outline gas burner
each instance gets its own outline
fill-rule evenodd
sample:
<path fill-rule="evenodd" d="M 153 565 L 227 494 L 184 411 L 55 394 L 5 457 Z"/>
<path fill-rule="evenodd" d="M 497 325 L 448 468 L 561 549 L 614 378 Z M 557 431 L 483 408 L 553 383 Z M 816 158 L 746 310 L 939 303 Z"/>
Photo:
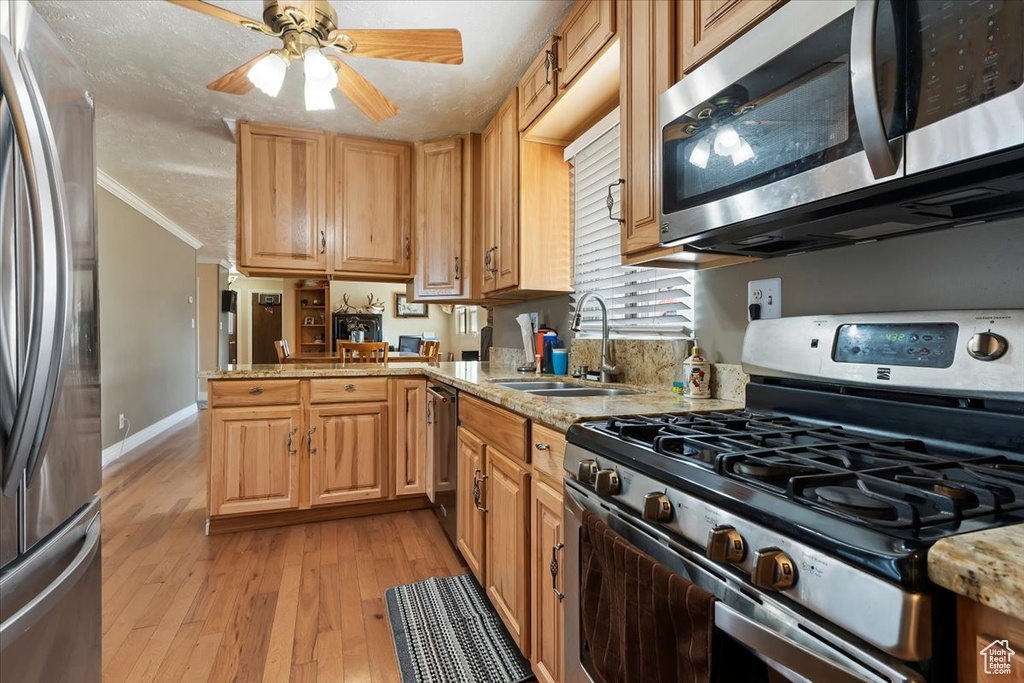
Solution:
<path fill-rule="evenodd" d="M 840 486 L 825 486 L 815 489 L 814 493 L 819 501 L 838 510 L 864 518 L 882 520 L 895 520 L 898 516 L 896 508 L 886 501 L 877 499 L 857 489 Z"/>
<path fill-rule="evenodd" d="M 762 481 L 787 480 L 794 477 L 812 474 L 819 471 L 814 468 L 800 465 L 751 458 L 737 463 L 730 469 L 736 474 Z"/>

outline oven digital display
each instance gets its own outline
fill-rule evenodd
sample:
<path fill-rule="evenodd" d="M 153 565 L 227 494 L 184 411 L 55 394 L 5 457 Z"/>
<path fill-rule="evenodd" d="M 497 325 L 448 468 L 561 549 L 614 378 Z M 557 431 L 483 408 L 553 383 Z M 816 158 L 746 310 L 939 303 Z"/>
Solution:
<path fill-rule="evenodd" d="M 916 324 L 849 324 L 840 326 L 836 334 L 832 357 L 835 362 L 876 365 L 889 365 L 937 368 L 948 368 L 953 364 L 959 327 L 953 323 L 920 323 Z"/>

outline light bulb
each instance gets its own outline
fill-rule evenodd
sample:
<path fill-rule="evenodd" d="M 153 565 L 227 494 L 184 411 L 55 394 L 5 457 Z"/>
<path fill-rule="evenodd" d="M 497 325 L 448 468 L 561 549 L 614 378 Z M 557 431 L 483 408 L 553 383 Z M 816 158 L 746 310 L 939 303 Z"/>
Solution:
<path fill-rule="evenodd" d="M 305 106 L 307 111 L 325 110 L 330 110 L 335 108 L 335 104 L 332 96 L 332 88 L 324 88 L 313 85 L 307 80 L 304 88 L 305 100 Z"/>
<path fill-rule="evenodd" d="M 697 142 L 694 146 L 689 157 L 689 162 L 693 165 L 701 169 L 706 169 L 710 156 L 711 146 L 709 140 L 705 137 Z"/>
<path fill-rule="evenodd" d="M 733 126 L 727 124 L 722 126 L 717 130 L 714 141 L 714 149 L 715 153 L 721 156 L 728 156 L 739 150 L 741 145 L 741 138 Z"/>
<path fill-rule="evenodd" d="M 277 97 L 283 84 L 288 65 L 286 61 L 278 52 L 274 51 L 261 59 L 249 69 L 247 76 L 251 83 L 264 93 L 272 97 Z"/>
<path fill-rule="evenodd" d="M 323 55 L 319 49 L 310 47 L 304 52 L 304 74 L 307 87 L 311 85 L 320 90 L 329 90 L 335 87 L 338 82 L 337 72 L 331 62 Z"/>
<path fill-rule="evenodd" d="M 755 155 L 750 145 L 746 140 L 742 141 L 739 149 L 731 155 L 733 164 L 737 166 L 749 160 L 753 159 Z"/>

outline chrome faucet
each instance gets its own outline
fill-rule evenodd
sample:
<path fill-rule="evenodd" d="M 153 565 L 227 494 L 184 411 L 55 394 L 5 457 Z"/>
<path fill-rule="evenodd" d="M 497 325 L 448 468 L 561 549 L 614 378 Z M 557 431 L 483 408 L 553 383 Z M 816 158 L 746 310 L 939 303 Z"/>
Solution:
<path fill-rule="evenodd" d="M 590 291 L 583 294 L 577 302 L 570 327 L 572 331 L 576 332 L 580 330 L 582 310 L 587 302 L 592 298 L 599 304 L 602 314 L 602 338 L 600 364 L 600 382 L 613 382 L 619 373 L 619 366 L 611 364 L 608 355 L 609 333 L 608 311 L 606 303 L 603 297 L 595 291 Z"/>

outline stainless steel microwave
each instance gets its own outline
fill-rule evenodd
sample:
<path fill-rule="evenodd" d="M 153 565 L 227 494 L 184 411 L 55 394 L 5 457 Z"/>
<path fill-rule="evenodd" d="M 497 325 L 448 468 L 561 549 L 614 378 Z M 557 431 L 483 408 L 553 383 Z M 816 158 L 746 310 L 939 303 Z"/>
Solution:
<path fill-rule="evenodd" d="M 792 0 L 661 95 L 659 105 L 662 151 L 661 244 L 686 244 L 689 248 L 766 257 L 842 245 L 1024 213 L 1024 3 L 1020 0 Z"/>

